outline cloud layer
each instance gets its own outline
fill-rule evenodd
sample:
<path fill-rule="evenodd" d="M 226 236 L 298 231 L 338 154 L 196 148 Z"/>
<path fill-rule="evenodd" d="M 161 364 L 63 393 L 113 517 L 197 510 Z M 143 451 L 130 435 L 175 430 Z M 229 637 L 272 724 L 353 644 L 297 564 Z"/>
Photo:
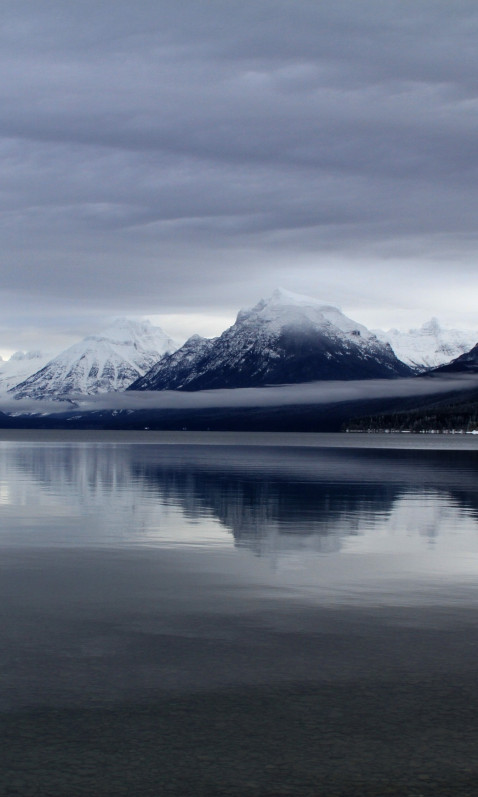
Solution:
<path fill-rule="evenodd" d="M 173 391 L 138 391 L 114 392 L 85 397 L 81 395 L 71 397 L 71 401 L 56 401 L 2 398 L 0 405 L 0 412 L 21 414 L 26 413 L 91 412 L 103 410 L 195 410 L 213 408 L 259 408 L 313 405 L 317 406 L 364 400 L 431 396 L 438 396 L 454 391 L 472 390 L 478 387 L 478 375 L 461 375 L 440 377 L 418 377 L 407 379 L 385 380 L 327 381 L 259 388 L 224 389 L 189 392 Z"/>
<path fill-rule="evenodd" d="M 359 320 L 398 321 L 401 314 L 446 314 L 472 326 L 478 290 L 475 262 L 476 246 L 478 98 L 476 93 L 478 12 L 475 2 L 380 1 L 245 0 L 240 3 L 151 0 L 66 3 L 59 0 L 5 2 L 1 35 L 0 143 L 3 177 L 0 199 L 2 301 L 0 334 L 28 326 L 31 331 L 56 327 L 89 332 L 91 320 L 112 313 L 232 313 L 281 284 L 358 310 Z"/>

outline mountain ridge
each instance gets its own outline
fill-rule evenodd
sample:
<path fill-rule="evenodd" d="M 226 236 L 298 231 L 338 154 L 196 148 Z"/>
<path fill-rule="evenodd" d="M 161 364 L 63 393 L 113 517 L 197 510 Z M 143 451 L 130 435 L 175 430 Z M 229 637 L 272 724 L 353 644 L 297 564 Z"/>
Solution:
<path fill-rule="evenodd" d="M 67 398 L 74 395 L 126 390 L 202 390 L 218 388 L 252 387 L 313 381 L 393 378 L 426 372 L 447 364 L 476 343 L 478 332 L 442 328 L 436 317 L 409 332 L 372 330 L 345 315 L 340 309 L 328 302 L 277 288 L 268 298 L 264 298 L 251 307 L 240 310 L 233 325 L 213 339 L 193 335 L 180 347 L 159 327 L 154 327 L 149 321 L 118 318 L 98 333 L 89 335 L 52 359 L 37 353 L 16 353 L 7 362 L 0 360 L 0 390 L 16 398 Z"/>
<path fill-rule="evenodd" d="M 7 392 L 40 370 L 51 360 L 53 355 L 36 350 L 37 351 L 15 351 L 7 361 L 0 357 L 0 395 Z"/>
<path fill-rule="evenodd" d="M 51 360 L 41 369 L 9 391 L 16 398 L 53 398 L 62 399 L 78 393 L 85 395 L 113 391 L 123 390 L 133 381 L 144 374 L 162 355 L 178 346 L 160 327 L 155 327 L 148 321 L 137 321 L 121 318 L 111 324 L 98 334 L 93 334 L 74 344 Z"/>
<path fill-rule="evenodd" d="M 399 361 L 388 344 L 383 343 L 364 326 L 347 317 L 337 307 L 277 288 L 269 299 L 261 299 L 253 308 L 240 310 L 234 324 L 213 340 L 191 338 L 172 355 L 167 355 L 143 377 L 130 385 L 128 390 L 199 390 L 223 388 L 252 387 L 333 379 L 388 378 L 408 376 L 412 373 L 409 367 Z"/>
<path fill-rule="evenodd" d="M 409 330 L 405 332 L 392 328 L 387 331 L 381 330 L 373 330 L 379 339 L 390 344 L 397 357 L 411 367 L 418 373 L 433 369 L 449 362 L 453 359 L 468 351 L 478 339 L 478 331 L 453 329 L 443 327 L 435 316 L 418 328 Z"/>
<path fill-rule="evenodd" d="M 464 353 L 450 362 L 433 370 L 432 374 L 465 373 L 478 373 L 478 342 L 470 350 Z"/>

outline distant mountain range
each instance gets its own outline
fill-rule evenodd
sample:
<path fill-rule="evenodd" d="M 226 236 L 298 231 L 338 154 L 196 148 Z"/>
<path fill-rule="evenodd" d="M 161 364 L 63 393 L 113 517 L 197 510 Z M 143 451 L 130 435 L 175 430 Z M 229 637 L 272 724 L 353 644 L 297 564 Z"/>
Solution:
<path fill-rule="evenodd" d="M 313 299 L 277 289 L 268 300 L 262 300 L 251 309 L 239 311 L 235 324 L 211 342 L 198 337 L 191 338 L 176 352 L 163 358 L 144 376 L 130 386 L 128 390 L 194 390 L 253 387 L 338 379 L 346 380 L 374 378 L 391 378 L 411 375 L 411 369 L 397 358 L 388 343 L 383 343 L 364 326 L 348 318 L 336 308 Z"/>
<path fill-rule="evenodd" d="M 454 329 L 444 329 L 435 317 L 418 329 L 411 329 L 407 332 L 402 332 L 396 329 L 391 329 L 387 331 L 379 330 L 373 330 L 379 339 L 390 344 L 397 357 L 418 373 L 435 368 L 449 362 L 470 350 L 478 342 L 478 331 L 466 331 Z"/>
<path fill-rule="evenodd" d="M 52 359 L 40 353 L 17 353 L 6 362 L 0 360 L 0 392 L 19 399 L 68 399 L 81 396 L 121 391 L 193 391 L 223 388 L 239 388 L 333 380 L 388 379 L 410 376 L 444 366 L 458 372 L 462 361 L 465 371 L 470 371 L 478 338 L 478 333 L 442 328 L 435 318 L 419 329 L 406 332 L 371 330 L 346 316 L 337 308 L 312 298 L 277 289 L 268 299 L 263 299 L 250 309 L 240 311 L 234 324 L 217 338 L 208 339 L 195 335 L 179 347 L 166 332 L 147 321 L 118 320 L 98 334 L 88 336 Z"/>
<path fill-rule="evenodd" d="M 138 322 L 126 319 L 120 319 L 99 334 L 86 337 L 83 341 L 73 345 L 51 360 L 41 369 L 11 389 L 16 398 L 27 398 L 40 399 L 51 398 L 64 399 L 79 394 L 94 394 L 122 390 L 145 373 L 165 354 L 177 348 L 177 344 L 160 328 L 154 326 L 148 321 Z"/>
<path fill-rule="evenodd" d="M 434 370 L 436 374 L 478 373 L 478 343 L 472 349 L 456 358 L 449 363 Z"/>

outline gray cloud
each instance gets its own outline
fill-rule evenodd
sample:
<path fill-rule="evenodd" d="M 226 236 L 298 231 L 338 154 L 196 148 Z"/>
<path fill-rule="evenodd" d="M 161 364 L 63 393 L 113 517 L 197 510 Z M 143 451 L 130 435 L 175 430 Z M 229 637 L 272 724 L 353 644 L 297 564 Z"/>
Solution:
<path fill-rule="evenodd" d="M 0 198 L 2 325 L 11 329 L 25 304 L 32 308 L 30 320 L 36 329 L 67 325 L 72 312 L 86 333 L 91 320 L 106 314 L 233 310 L 255 301 L 278 283 L 343 304 L 367 323 L 381 306 L 393 323 L 406 307 L 426 315 L 446 313 L 471 325 L 476 302 L 477 113 L 476 94 L 478 10 L 473 2 L 392 2 L 246 0 L 238 5 L 216 0 L 207 3 L 113 0 L 77 4 L 42 0 L 34 3 L 18 1 L 3 4 L 0 58 L 0 151 L 3 178 Z M 449 283 L 462 280 L 465 298 L 450 294 Z"/>

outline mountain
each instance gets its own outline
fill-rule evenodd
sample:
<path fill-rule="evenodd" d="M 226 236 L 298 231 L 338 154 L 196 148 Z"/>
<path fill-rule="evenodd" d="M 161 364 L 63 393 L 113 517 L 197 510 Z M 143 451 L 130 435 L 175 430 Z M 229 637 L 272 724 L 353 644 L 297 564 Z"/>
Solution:
<path fill-rule="evenodd" d="M 417 372 L 421 372 L 435 368 L 448 362 L 466 352 L 478 341 L 478 331 L 466 331 L 454 329 L 444 329 L 435 317 L 418 329 L 411 329 L 406 332 L 402 332 L 396 329 L 391 329 L 387 331 L 379 330 L 373 331 L 382 342 L 388 342 L 399 359 L 406 363 Z"/>
<path fill-rule="evenodd" d="M 424 395 L 397 400 L 385 411 L 379 410 L 380 414 L 357 416 L 353 417 L 345 424 L 350 431 L 385 431 L 430 432 L 469 432 L 478 435 L 478 386 L 477 377 L 470 379 L 469 375 L 478 375 L 478 342 L 471 350 L 455 358 L 452 362 L 431 370 L 426 375 L 426 379 L 432 380 L 436 377 L 458 377 L 450 380 L 445 394 L 433 396 Z M 447 379 L 439 380 L 446 389 Z"/>
<path fill-rule="evenodd" d="M 313 299 L 277 289 L 268 300 L 261 300 L 253 309 L 240 311 L 234 324 L 219 337 L 206 343 L 203 339 L 191 339 L 173 355 L 165 357 L 142 379 L 131 384 L 129 390 L 195 390 L 248 387 L 338 379 L 392 378 L 411 375 L 409 367 L 398 360 L 389 345 L 380 341 L 367 328 L 348 318 L 336 308 Z"/>
<path fill-rule="evenodd" d="M 46 354 L 39 351 L 33 351 L 29 352 L 17 351 L 7 360 L 3 360 L 0 356 L 0 393 L 6 392 L 17 385 L 42 368 L 48 363 L 51 358 L 51 354 Z"/>
<path fill-rule="evenodd" d="M 478 373 L 478 342 L 471 350 L 459 356 L 449 363 L 433 370 L 432 374 L 439 374 L 454 373 L 459 374 L 474 373 Z"/>
<path fill-rule="evenodd" d="M 133 390 L 151 390 L 150 383 L 155 382 L 182 385 L 196 375 L 195 370 L 196 364 L 202 361 L 209 353 L 213 347 L 216 339 L 209 339 L 196 335 L 192 335 L 181 348 L 170 354 L 165 354 L 146 374 L 135 381 L 128 389 Z"/>
<path fill-rule="evenodd" d="M 148 321 L 139 322 L 127 319 L 119 319 L 99 334 L 90 336 L 66 349 L 41 369 L 11 390 L 15 398 L 67 398 L 75 394 L 92 394 L 124 390 L 129 384 L 148 371 L 164 353 L 175 349 L 177 344 L 159 327 L 155 327 Z"/>

